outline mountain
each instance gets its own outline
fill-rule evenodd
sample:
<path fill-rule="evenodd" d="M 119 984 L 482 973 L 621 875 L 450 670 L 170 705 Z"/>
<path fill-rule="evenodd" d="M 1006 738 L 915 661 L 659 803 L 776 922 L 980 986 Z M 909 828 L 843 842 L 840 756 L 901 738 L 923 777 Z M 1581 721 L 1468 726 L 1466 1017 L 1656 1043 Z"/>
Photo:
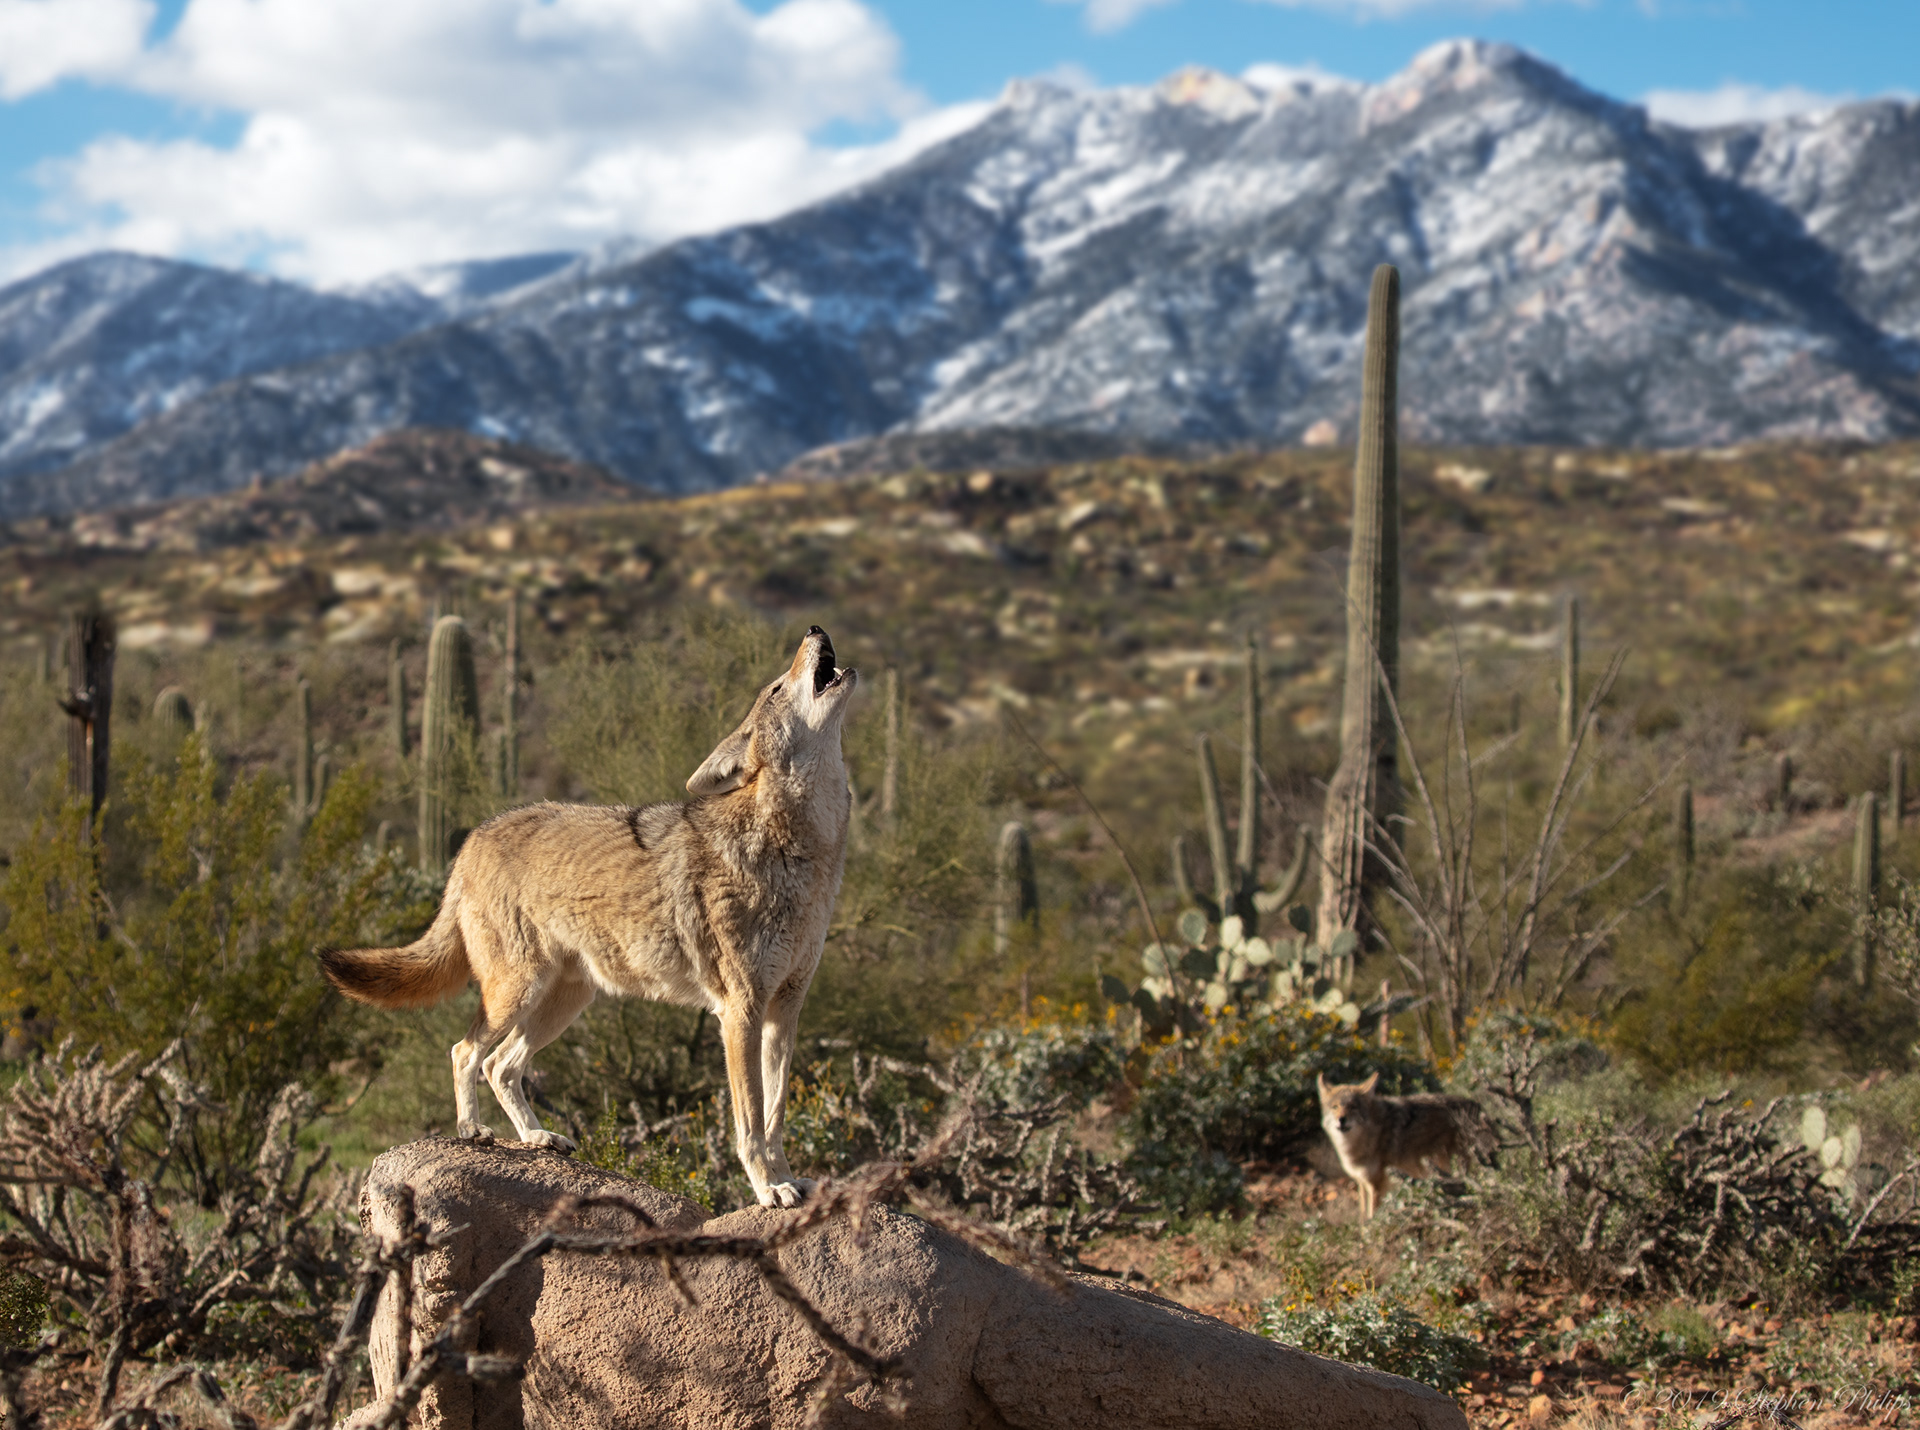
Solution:
<path fill-rule="evenodd" d="M 421 325 L 421 317 L 382 303 L 312 291 L 292 283 L 173 261 L 109 252 L 72 260 L 0 289 L 0 481 L 47 472 L 229 379 L 387 342 Z"/>
<path fill-rule="evenodd" d="M 1251 445 L 1336 440 L 1352 426 L 1368 278 L 1377 262 L 1400 265 L 1404 286 L 1401 398 L 1409 438 L 1453 443 L 1714 444 L 1776 437 L 1886 437 L 1920 428 L 1920 158 L 1920 106 L 1880 101 L 1819 116 L 1701 133 L 1659 124 L 1514 48 L 1461 40 L 1437 46 L 1380 86 L 1296 83 L 1264 90 L 1206 71 L 1184 71 L 1155 87 L 1089 92 L 1020 81 L 979 124 L 874 181 L 783 218 L 676 243 L 632 259 L 574 263 L 459 318 L 374 345 L 232 380 L 176 404 L 55 473 L 0 485 L 0 513 L 67 510 L 232 488 L 409 425 L 465 429 L 547 448 L 665 490 L 717 489 L 780 468 L 807 450 L 884 433 L 1035 427 L 1141 443 Z"/>

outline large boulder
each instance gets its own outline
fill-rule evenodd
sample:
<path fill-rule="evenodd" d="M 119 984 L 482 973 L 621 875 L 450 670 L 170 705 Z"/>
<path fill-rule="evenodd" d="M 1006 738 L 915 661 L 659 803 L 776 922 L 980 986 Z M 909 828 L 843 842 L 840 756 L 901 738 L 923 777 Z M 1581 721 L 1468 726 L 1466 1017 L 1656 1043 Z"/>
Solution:
<path fill-rule="evenodd" d="M 1273 1343 L 1154 1297 L 1077 1276 L 1064 1296 L 912 1216 L 877 1208 L 866 1219 L 862 1245 L 844 1216 L 780 1252 L 784 1273 L 835 1327 L 904 1365 L 904 1416 L 889 1408 L 884 1391 L 865 1385 L 833 1401 L 824 1416 L 830 1426 L 911 1425 L 920 1430 L 1003 1427 L 1300 1430 L 1464 1430 L 1466 1420 L 1452 1400 L 1421 1384 Z M 524 1380 L 478 1385 L 447 1375 L 429 1393 L 416 1424 L 476 1429 L 670 1426 L 717 1430 L 801 1426 L 830 1365 L 825 1349 L 754 1268 L 738 1259 L 686 1258 L 680 1263 L 695 1306 L 677 1297 L 656 1258 L 557 1251 L 525 1264 L 490 1298 L 474 1349 L 523 1359 Z M 376 1159 L 363 1196 L 363 1223 L 375 1236 L 398 1236 L 408 1206 L 435 1231 L 453 1235 L 415 1263 L 411 1313 L 404 1318 L 397 1286 L 387 1288 L 370 1346 L 376 1391 L 384 1396 L 395 1384 L 404 1337 L 410 1361 L 456 1304 L 532 1233 L 560 1197 L 617 1193 L 639 1204 L 663 1227 L 699 1229 L 705 1216 L 696 1204 L 546 1150 L 435 1139 L 399 1147 Z M 798 1213 L 754 1208 L 704 1222 L 706 1234 L 762 1237 Z M 575 1219 L 578 1227 L 627 1233 L 634 1220 L 619 1209 L 591 1208 Z"/>

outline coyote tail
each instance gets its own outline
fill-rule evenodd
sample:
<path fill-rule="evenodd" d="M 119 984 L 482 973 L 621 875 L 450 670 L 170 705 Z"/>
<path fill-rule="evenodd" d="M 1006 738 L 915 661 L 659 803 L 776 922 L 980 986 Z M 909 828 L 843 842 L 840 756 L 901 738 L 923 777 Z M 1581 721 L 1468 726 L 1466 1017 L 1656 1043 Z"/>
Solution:
<path fill-rule="evenodd" d="M 397 948 L 327 949 L 318 954 L 325 976 L 342 994 L 361 1002 L 387 1008 L 410 1008 L 431 1005 L 460 988 L 472 976 L 459 923 L 459 896 L 449 891 L 429 929 L 412 944 Z"/>

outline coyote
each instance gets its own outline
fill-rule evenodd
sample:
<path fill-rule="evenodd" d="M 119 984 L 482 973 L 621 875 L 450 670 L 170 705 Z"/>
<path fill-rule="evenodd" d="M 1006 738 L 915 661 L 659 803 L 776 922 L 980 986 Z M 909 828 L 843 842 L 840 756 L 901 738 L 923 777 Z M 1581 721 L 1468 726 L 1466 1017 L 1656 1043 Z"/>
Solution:
<path fill-rule="evenodd" d="M 760 692 L 749 714 L 687 780 L 690 801 L 641 807 L 534 804 L 498 815 L 471 832 L 451 867 L 441 908 L 427 933 L 406 948 L 322 951 L 323 970 L 337 989 L 354 999 L 384 1007 L 418 1007 L 438 1002 L 474 978 L 480 987 L 481 1007 L 452 1056 L 459 1136 L 491 1137 L 479 1120 L 477 1081 L 482 1070 L 522 1141 L 571 1152 L 573 1141 L 542 1128 L 521 1085 L 532 1056 L 561 1033 L 598 993 L 641 996 L 713 1012 L 721 1025 L 739 1155 L 761 1206 L 798 1207 L 814 1184 L 792 1174 L 783 1151 L 784 1104 L 799 1013 L 819 962 L 843 871 L 851 808 L 841 731 L 858 673 L 838 668 L 828 634 L 813 625 L 786 672 Z"/>
<path fill-rule="evenodd" d="M 1357 1185 L 1363 1222 L 1371 1219 L 1386 1185 L 1388 1169 L 1418 1175 L 1428 1159 L 1445 1171 L 1475 1146 L 1485 1118 L 1480 1106 L 1470 1097 L 1441 1094 L 1390 1096 L 1374 1094 L 1380 1076 L 1377 1072 L 1358 1084 L 1332 1085 L 1321 1074 L 1317 1081 L 1323 1124 L 1345 1170 Z"/>

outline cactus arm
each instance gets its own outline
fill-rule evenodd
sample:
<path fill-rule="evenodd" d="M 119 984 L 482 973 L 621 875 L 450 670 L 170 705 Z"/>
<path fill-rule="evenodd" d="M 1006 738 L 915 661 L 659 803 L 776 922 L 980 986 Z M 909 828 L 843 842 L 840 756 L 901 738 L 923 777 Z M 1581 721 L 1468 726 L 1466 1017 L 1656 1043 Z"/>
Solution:
<path fill-rule="evenodd" d="M 1228 845 L 1217 774 L 1209 735 L 1203 732 L 1196 737 L 1196 752 L 1209 854 L 1214 876 L 1215 900 L 1223 916 L 1231 911 L 1235 900 L 1233 867 L 1229 861 Z"/>
<path fill-rule="evenodd" d="M 1260 705 L 1258 649 L 1255 635 L 1248 633 L 1245 655 L 1245 676 L 1242 707 L 1242 763 L 1240 787 L 1240 819 L 1236 858 L 1236 876 L 1241 903 L 1249 900 L 1257 882 L 1258 870 L 1260 820 Z"/>
<path fill-rule="evenodd" d="M 1279 882 L 1272 891 L 1257 891 L 1253 897 L 1254 906 L 1262 913 L 1272 912 L 1285 907 L 1296 895 L 1303 884 L 1311 859 L 1313 844 L 1313 831 L 1310 825 L 1303 824 L 1298 827 L 1296 851 L 1293 859 Z"/>
<path fill-rule="evenodd" d="M 1209 923 L 1218 923 L 1223 914 L 1216 903 L 1193 887 L 1187 863 L 1186 839 L 1184 835 L 1176 834 L 1170 844 L 1170 860 L 1177 899 L 1181 906 L 1199 908 L 1206 916 Z"/>

